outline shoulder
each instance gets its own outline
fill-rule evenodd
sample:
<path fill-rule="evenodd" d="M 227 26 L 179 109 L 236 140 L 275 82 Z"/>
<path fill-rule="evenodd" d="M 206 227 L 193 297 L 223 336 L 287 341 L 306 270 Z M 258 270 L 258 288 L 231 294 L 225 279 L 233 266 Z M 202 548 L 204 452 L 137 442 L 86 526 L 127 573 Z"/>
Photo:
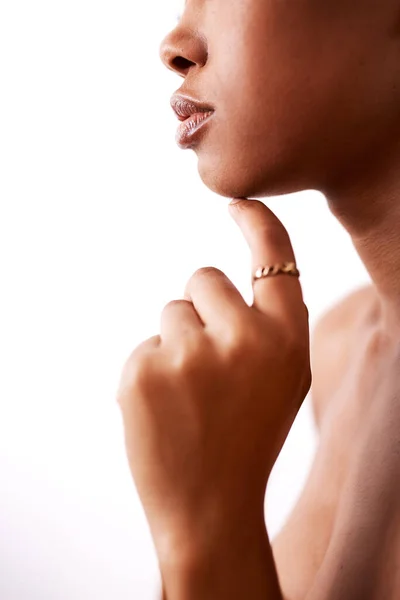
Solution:
<path fill-rule="evenodd" d="M 322 316 L 313 329 L 311 337 L 311 361 L 313 377 L 311 396 L 314 417 L 317 427 L 320 427 L 322 418 L 330 399 L 344 375 L 352 355 L 354 345 L 357 341 L 358 334 L 366 322 L 370 322 L 376 315 L 377 297 L 374 286 L 370 284 L 359 289 L 347 296 Z"/>

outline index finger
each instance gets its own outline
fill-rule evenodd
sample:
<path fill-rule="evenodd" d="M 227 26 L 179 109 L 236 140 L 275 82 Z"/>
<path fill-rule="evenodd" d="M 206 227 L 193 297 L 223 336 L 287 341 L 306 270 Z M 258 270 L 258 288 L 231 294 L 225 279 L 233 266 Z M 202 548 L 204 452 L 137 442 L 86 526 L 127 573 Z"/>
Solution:
<path fill-rule="evenodd" d="M 238 199 L 237 202 L 229 204 L 229 211 L 242 232 L 251 252 L 252 277 L 259 267 L 270 266 L 287 262 L 295 262 L 295 257 L 292 245 L 287 231 L 276 215 L 264 204 L 260 200 Z M 252 281 L 254 297 L 253 307 L 265 313 L 294 326 L 303 325 L 306 314 L 301 287 L 298 277 L 285 274 L 277 274 Z"/>

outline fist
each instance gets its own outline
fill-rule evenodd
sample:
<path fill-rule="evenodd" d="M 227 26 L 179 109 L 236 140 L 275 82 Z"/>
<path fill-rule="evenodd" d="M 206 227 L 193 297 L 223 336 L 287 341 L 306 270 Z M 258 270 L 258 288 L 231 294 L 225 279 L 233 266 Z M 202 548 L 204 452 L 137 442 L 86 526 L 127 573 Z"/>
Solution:
<path fill-rule="evenodd" d="M 298 277 L 281 274 L 253 281 L 254 302 L 249 306 L 231 281 L 219 269 L 208 267 L 196 271 L 187 284 L 183 300 L 170 301 L 161 314 L 160 334 L 145 341 L 134 350 L 123 367 L 117 397 L 123 419 L 126 450 L 130 468 L 159 555 L 170 549 L 171 544 L 182 545 L 202 539 L 210 529 L 226 528 L 236 520 L 262 513 L 267 482 L 273 466 L 311 384 L 308 313 L 303 301 L 300 283 Z M 260 201 L 243 199 L 229 206 L 230 213 L 240 228 L 251 251 L 252 273 L 260 266 L 296 261 L 289 237 L 278 218 Z"/>

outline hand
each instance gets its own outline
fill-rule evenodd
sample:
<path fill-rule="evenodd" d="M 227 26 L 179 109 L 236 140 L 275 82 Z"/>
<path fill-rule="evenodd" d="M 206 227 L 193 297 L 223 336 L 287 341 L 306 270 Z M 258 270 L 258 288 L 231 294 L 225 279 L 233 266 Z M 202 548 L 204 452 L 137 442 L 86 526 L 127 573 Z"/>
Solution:
<path fill-rule="evenodd" d="M 146 514 L 159 556 L 171 550 L 202 543 L 211 530 L 218 533 L 234 522 L 262 513 L 266 487 L 271 470 L 311 384 L 308 316 L 298 278 L 285 274 L 254 281 L 254 303 L 249 306 L 231 281 L 218 269 L 209 267 L 198 270 L 188 282 L 183 300 L 171 301 L 162 311 L 160 335 L 148 339 L 136 348 L 125 363 L 117 396 L 123 417 L 127 455 L 131 471 Z M 242 199 L 237 204 L 229 205 L 229 210 L 242 232 L 251 250 L 252 272 L 261 265 L 295 260 L 288 234 L 276 216 L 261 201 Z"/>

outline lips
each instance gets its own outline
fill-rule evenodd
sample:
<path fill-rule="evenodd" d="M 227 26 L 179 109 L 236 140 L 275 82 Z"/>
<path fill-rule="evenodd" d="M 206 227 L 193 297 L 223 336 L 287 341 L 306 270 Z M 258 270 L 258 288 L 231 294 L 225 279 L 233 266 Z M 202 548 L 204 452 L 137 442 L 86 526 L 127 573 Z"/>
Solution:
<path fill-rule="evenodd" d="M 204 131 L 206 124 L 214 114 L 214 109 L 209 105 L 197 101 L 185 96 L 175 94 L 171 99 L 171 105 L 177 117 L 181 122 L 176 135 L 176 141 L 181 148 L 195 147 L 193 146 L 199 142 Z"/>

